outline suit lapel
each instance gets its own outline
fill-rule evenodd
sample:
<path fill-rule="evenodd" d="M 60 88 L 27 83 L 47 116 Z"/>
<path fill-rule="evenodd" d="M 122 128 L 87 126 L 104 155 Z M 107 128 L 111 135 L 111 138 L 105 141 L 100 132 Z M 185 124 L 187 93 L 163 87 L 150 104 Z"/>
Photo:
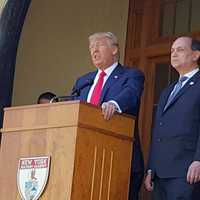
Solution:
<path fill-rule="evenodd" d="M 200 80 L 200 71 L 198 71 L 195 75 L 190 78 L 177 94 L 172 101 L 165 110 L 164 112 L 164 107 L 163 108 L 163 113 L 171 107 L 187 90 L 188 92 L 188 89 L 193 87 L 196 83 L 197 82 Z M 164 105 L 165 106 L 166 103 L 168 98 L 167 98 Z"/>
<path fill-rule="evenodd" d="M 102 104 L 105 97 L 108 92 L 110 87 L 118 81 L 121 77 L 124 71 L 124 68 L 120 65 L 122 64 L 118 64 L 117 66 L 111 74 L 105 84 L 103 88 L 103 89 L 100 100 L 100 104 Z"/>
<path fill-rule="evenodd" d="M 164 94 L 161 101 L 160 105 L 161 115 L 164 111 L 164 108 L 172 91 L 176 83 L 172 83 L 174 84 L 171 84 Z"/>
<path fill-rule="evenodd" d="M 83 91 L 82 89 L 81 99 L 85 101 L 87 101 L 88 94 L 92 86 L 91 84 L 90 86 L 86 87 Z M 90 80 L 94 80 L 96 75 L 98 71 L 94 71 L 94 72 L 90 74 L 87 78 L 87 81 L 89 79 Z"/>

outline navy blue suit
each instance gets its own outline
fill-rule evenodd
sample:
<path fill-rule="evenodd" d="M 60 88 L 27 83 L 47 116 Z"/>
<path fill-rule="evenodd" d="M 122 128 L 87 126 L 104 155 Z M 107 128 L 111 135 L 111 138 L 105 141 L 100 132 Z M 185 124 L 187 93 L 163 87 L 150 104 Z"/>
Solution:
<path fill-rule="evenodd" d="M 112 100 L 116 101 L 123 113 L 129 114 L 134 116 L 138 115 L 140 103 L 140 98 L 143 90 L 144 78 L 143 73 L 136 69 L 132 69 L 124 67 L 120 64 L 118 65 L 111 74 L 105 84 L 103 88 L 102 94 L 100 100 L 100 104 Z M 144 168 L 143 163 L 143 158 L 140 146 L 138 132 L 135 132 L 134 153 L 134 159 L 133 163 L 134 163 L 132 170 L 135 172 L 143 172 Z M 97 70 L 81 77 L 77 80 L 75 84 L 74 89 L 79 88 L 90 80 L 94 80 L 97 73 Z M 75 99 L 87 101 L 87 98 L 91 85 L 89 85 L 80 90 L 80 95 Z"/>
<path fill-rule="evenodd" d="M 191 78 L 190 78 L 177 94 L 165 111 L 164 108 L 169 96 L 172 91 L 174 87 L 175 83 L 171 85 L 166 89 L 162 93 L 158 104 L 153 133 L 149 161 L 148 168 L 153 170 L 157 177 L 166 179 L 179 178 L 183 178 L 186 182 L 186 177 L 189 165 L 196 160 L 200 161 L 200 93 L 200 72 L 198 72 Z M 174 190 L 178 189 L 178 185 L 177 185 L 171 189 Z M 184 190 L 184 187 L 180 188 L 180 189 Z"/>

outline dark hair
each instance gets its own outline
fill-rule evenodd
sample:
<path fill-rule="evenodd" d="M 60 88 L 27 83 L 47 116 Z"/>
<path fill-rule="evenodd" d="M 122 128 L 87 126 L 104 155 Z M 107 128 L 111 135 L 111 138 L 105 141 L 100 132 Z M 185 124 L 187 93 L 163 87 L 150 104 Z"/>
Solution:
<path fill-rule="evenodd" d="M 196 40 L 197 39 L 192 39 L 191 45 L 191 49 L 194 51 L 200 51 L 200 41 Z M 200 67 L 200 56 L 197 61 L 197 62 Z"/>
<path fill-rule="evenodd" d="M 191 46 L 191 48 L 194 52 L 196 50 L 200 51 L 200 41 L 196 40 L 197 39 L 192 39 Z"/>
<path fill-rule="evenodd" d="M 39 104 L 41 99 L 46 99 L 50 101 L 52 98 L 56 96 L 54 93 L 50 92 L 45 92 L 41 94 L 40 95 L 38 98 L 37 103 Z"/>

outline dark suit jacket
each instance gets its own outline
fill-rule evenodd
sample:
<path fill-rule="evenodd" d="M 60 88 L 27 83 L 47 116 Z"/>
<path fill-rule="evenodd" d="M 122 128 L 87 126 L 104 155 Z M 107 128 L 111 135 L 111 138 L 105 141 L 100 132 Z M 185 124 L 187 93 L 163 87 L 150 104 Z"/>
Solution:
<path fill-rule="evenodd" d="M 140 99 L 143 89 L 144 78 L 143 73 L 136 69 L 125 68 L 119 64 L 118 65 L 111 74 L 105 84 L 103 88 L 102 95 L 101 94 L 100 104 L 112 100 L 116 101 L 120 107 L 123 113 L 126 113 L 137 117 L 139 111 Z M 134 170 L 137 171 L 143 170 L 143 162 L 138 134 L 136 132 L 136 139 L 134 147 L 135 147 L 134 152 L 134 160 L 135 158 L 134 165 Z M 89 81 L 87 80 L 94 80 L 97 73 L 97 70 L 81 77 L 77 80 L 75 84 L 74 89 L 75 90 L 83 85 Z M 84 87 L 80 92 L 80 96 L 76 97 L 75 99 L 86 101 L 91 85 Z"/>
<path fill-rule="evenodd" d="M 160 178 L 185 177 L 187 173 L 188 168 L 192 161 L 196 160 L 200 160 L 200 94 L 200 72 L 197 72 L 184 86 L 179 92 L 165 111 L 163 111 L 168 98 L 170 94 L 174 87 L 175 83 L 169 86 L 161 95 L 157 109 L 155 124 L 152 137 L 152 141 L 149 160 L 149 164 L 148 168 L 152 169 Z"/>

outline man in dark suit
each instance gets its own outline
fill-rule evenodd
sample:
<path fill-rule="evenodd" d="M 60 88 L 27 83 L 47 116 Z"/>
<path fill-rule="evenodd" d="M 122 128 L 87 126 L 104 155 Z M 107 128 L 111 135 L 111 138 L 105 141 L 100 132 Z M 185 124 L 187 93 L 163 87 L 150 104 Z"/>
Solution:
<path fill-rule="evenodd" d="M 73 91 L 78 91 L 78 95 L 75 99 L 83 100 L 95 105 L 100 105 L 102 108 L 102 113 L 105 119 L 105 120 L 109 120 L 115 112 L 122 113 L 126 113 L 137 117 L 139 111 L 140 99 L 143 90 L 144 76 L 139 70 L 127 68 L 123 66 L 118 62 L 119 58 L 119 52 L 118 43 L 117 39 L 115 35 L 109 32 L 103 32 L 101 33 L 95 33 L 89 37 L 89 48 L 91 56 L 92 61 L 97 70 L 89 73 L 81 77 L 76 81 Z M 132 169 L 134 176 L 138 176 L 133 183 L 130 187 L 130 191 L 135 191 L 134 195 L 137 197 L 140 187 L 142 181 L 143 173 L 143 160 L 140 145 L 138 133 L 136 133 L 136 140 L 134 144 L 134 164 Z M 135 197 L 134 200 L 138 200 Z"/>
<path fill-rule="evenodd" d="M 154 200 L 200 200 L 200 117 L 200 73 L 198 63 L 200 56 L 200 42 L 187 37 L 179 37 L 173 44 L 171 48 L 171 65 L 176 69 L 180 76 L 178 81 L 172 84 L 162 92 L 158 105 L 152 139 L 147 175 L 145 179 L 145 185 L 148 191 L 153 191 Z"/>

